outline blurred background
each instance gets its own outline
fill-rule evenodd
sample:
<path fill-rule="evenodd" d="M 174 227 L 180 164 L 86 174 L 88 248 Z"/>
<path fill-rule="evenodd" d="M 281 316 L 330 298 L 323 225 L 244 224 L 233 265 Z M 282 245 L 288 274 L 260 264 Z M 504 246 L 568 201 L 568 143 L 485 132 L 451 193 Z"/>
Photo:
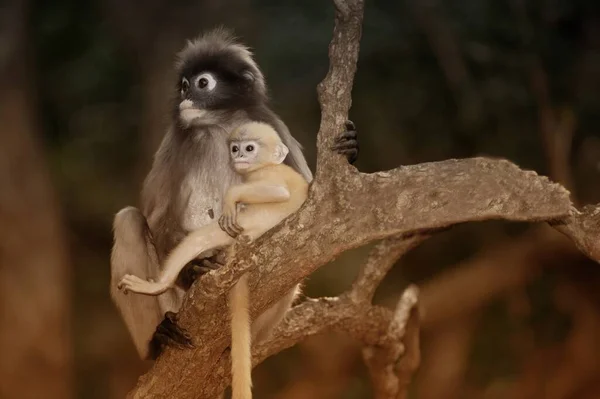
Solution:
<path fill-rule="evenodd" d="M 327 48 L 333 28 L 333 8 L 329 1 L 246 0 L 48 1 L 3 0 L 0 9 L 0 398 L 122 398 L 149 365 L 138 359 L 127 332 L 108 296 L 112 217 L 121 207 L 137 204 L 139 190 L 166 125 L 167 95 L 174 85 L 171 65 L 184 40 L 221 23 L 230 27 L 252 47 L 270 85 L 273 106 L 305 148 L 309 163 L 314 167 L 316 134 L 320 117 L 315 88 L 328 69 Z M 467 1 L 421 0 L 367 0 L 361 51 L 350 116 L 360 132 L 361 154 L 356 166 L 365 173 L 415 163 L 481 155 L 506 158 L 566 185 L 578 205 L 600 202 L 600 3 L 596 0 L 489 0 Z M 422 321 L 422 363 L 410 389 L 412 398 L 523 398 L 582 399 L 600 398 L 600 270 L 558 233 L 544 226 L 499 222 L 460 225 L 429 240 L 400 260 L 377 294 L 378 303 L 392 305 L 409 282 L 419 283 L 425 312 Z M 325 333 L 264 362 L 255 372 L 256 398 L 371 398 L 369 383 L 358 345 L 346 337 Z M 349 286 L 369 248 L 363 248 L 347 253 L 309 278 L 305 291 L 310 295 L 336 295 Z"/>

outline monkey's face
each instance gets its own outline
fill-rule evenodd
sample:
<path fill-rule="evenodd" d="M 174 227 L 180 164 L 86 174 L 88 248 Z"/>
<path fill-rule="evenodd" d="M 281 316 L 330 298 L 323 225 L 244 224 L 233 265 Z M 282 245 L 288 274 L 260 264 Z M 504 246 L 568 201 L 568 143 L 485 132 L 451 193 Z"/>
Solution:
<path fill-rule="evenodd" d="M 233 166 L 236 172 L 243 174 L 256 170 L 268 165 L 273 165 L 282 163 L 290 150 L 280 140 L 278 137 L 266 136 L 258 136 L 261 138 L 241 140 L 232 140 L 230 143 L 230 154 Z"/>
<path fill-rule="evenodd" d="M 176 111 L 180 120 L 186 126 L 215 123 L 219 123 L 219 115 L 225 116 L 222 111 L 235 111 L 249 106 L 258 100 L 254 87 L 254 75 L 242 65 L 225 67 L 220 69 L 210 69 L 206 68 L 194 69 L 182 72 L 178 86 L 179 101 Z"/>
<path fill-rule="evenodd" d="M 249 140 L 245 141 L 232 141 L 230 144 L 230 153 L 234 169 L 239 173 L 245 173 L 258 169 L 263 162 L 260 158 L 259 152 L 262 152 L 259 143 L 253 140 Z"/>

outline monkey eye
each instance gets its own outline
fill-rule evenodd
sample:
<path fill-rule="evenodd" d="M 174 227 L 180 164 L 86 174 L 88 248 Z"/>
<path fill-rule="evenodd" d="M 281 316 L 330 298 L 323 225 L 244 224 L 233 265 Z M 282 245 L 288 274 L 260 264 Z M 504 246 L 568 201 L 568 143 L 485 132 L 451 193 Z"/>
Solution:
<path fill-rule="evenodd" d="M 252 152 L 254 150 L 254 146 L 253 145 L 250 145 L 246 146 L 246 151 L 248 152 Z"/>
<path fill-rule="evenodd" d="M 181 88 L 182 94 L 185 94 L 188 90 L 190 85 L 188 80 L 185 78 L 183 78 L 181 82 Z"/>
<path fill-rule="evenodd" d="M 209 73 L 204 73 L 200 75 L 199 75 L 197 79 L 196 80 L 196 84 L 197 88 L 202 89 L 207 89 L 211 92 L 216 86 L 217 82 L 213 75 Z"/>
<path fill-rule="evenodd" d="M 235 146 L 232 146 L 231 151 L 234 153 L 238 152 L 239 148 L 237 145 L 233 145 Z"/>

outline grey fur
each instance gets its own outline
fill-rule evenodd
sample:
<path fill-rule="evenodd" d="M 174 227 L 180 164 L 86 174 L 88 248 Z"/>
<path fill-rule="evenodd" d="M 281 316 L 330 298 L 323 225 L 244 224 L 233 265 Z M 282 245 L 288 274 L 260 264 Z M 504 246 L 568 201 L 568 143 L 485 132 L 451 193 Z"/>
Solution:
<path fill-rule="evenodd" d="M 221 213 L 221 200 L 228 187 L 240 179 L 229 165 L 228 132 L 240 124 L 250 121 L 260 121 L 272 125 L 290 151 L 285 162 L 303 175 L 308 181 L 312 181 L 312 174 L 303 155 L 301 146 L 292 136 L 286 126 L 267 105 L 264 78 L 246 47 L 236 42 L 231 34 L 222 29 L 211 32 L 200 38 L 190 42 L 179 55 L 178 70 L 182 71 L 200 55 L 228 52 L 242 59 L 254 73 L 254 90 L 249 95 L 257 96 L 247 109 L 220 109 L 216 111 L 206 111 L 201 120 L 186 128 L 175 118 L 155 155 L 152 167 L 144 183 L 141 195 L 142 214 L 130 206 L 116 215 L 114 225 L 114 243 L 111 260 L 111 294 L 127 325 L 141 357 L 148 356 L 147 347 L 157 325 L 156 315 L 179 310 L 185 293 L 180 289 L 168 291 L 156 298 L 131 294 L 126 295 L 116 289 L 116 284 L 125 273 L 133 274 L 143 278 L 155 278 L 165 257 L 185 235 L 219 217 Z M 261 316 L 257 328 L 266 336 L 270 327 L 280 321 L 298 291 L 296 286 L 292 291 Z"/>

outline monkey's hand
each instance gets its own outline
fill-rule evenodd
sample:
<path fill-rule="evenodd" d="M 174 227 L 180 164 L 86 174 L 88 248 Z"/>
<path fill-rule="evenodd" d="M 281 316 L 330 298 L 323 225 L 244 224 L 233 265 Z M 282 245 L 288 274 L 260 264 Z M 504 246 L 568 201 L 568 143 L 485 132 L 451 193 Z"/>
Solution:
<path fill-rule="evenodd" d="M 136 293 L 155 296 L 160 294 L 164 292 L 169 288 L 169 284 L 163 283 L 158 283 L 151 281 L 153 280 L 147 281 L 142 279 L 136 276 L 127 274 L 122 279 L 118 284 L 118 288 L 122 290 L 126 293 L 130 291 Z"/>
<path fill-rule="evenodd" d="M 348 120 L 345 125 L 346 131 L 342 132 L 335 140 L 334 144 L 330 149 L 340 154 L 346 156 L 349 163 L 352 164 L 356 161 L 358 157 L 359 149 L 358 136 L 356 128 L 352 121 Z"/>
<path fill-rule="evenodd" d="M 242 227 L 237 224 L 237 208 L 235 204 L 225 204 L 222 213 L 221 217 L 219 219 L 219 225 L 223 231 L 224 231 L 233 238 L 236 238 L 243 231 Z"/>
<path fill-rule="evenodd" d="M 194 346 L 191 336 L 188 332 L 177 324 L 178 315 L 175 312 L 167 311 L 163 320 L 157 327 L 149 344 L 150 354 L 150 359 L 156 360 L 157 358 L 163 351 L 166 346 L 172 346 L 180 348 L 193 348 Z"/>

